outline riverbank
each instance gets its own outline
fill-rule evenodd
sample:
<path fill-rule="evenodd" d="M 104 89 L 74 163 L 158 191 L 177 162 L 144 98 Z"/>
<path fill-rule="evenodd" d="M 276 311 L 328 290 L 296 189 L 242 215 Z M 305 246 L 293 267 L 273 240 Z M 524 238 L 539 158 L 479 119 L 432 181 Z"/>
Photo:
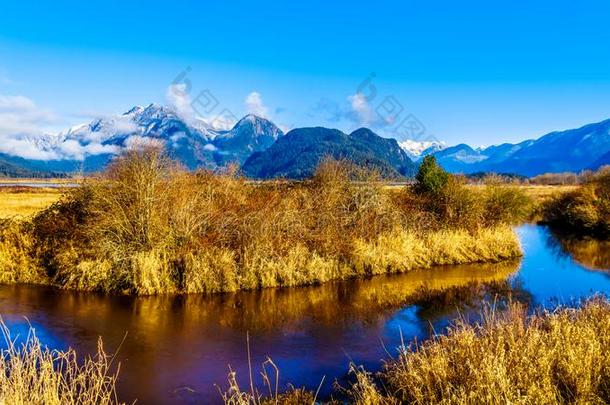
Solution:
<path fill-rule="evenodd" d="M 386 363 L 382 372 L 373 374 L 358 366 L 351 365 L 352 384 L 338 388 L 343 401 L 352 404 L 442 403 L 452 404 L 508 402 L 515 403 L 605 403 L 610 400 L 610 358 L 606 355 L 610 350 L 610 302 L 597 297 L 577 309 L 566 309 L 526 316 L 522 307 L 514 306 L 503 312 L 488 309 L 481 323 L 473 325 L 460 320 L 444 335 L 419 344 L 403 346 L 398 357 Z M 60 352 L 43 348 L 35 337 L 30 337 L 23 347 L 19 348 L 12 345 L 0 354 L 0 400 L 7 403 L 88 404 L 119 404 L 115 392 L 116 374 L 111 374 L 111 364 L 99 345 L 97 356 L 79 365 L 75 351 Z M 229 374 L 229 389 L 221 397 L 226 404 L 296 403 L 312 402 L 317 396 L 314 392 L 301 389 L 265 396 L 240 387 L 235 374 Z"/>
<path fill-rule="evenodd" d="M 419 179 L 414 185 L 397 190 L 386 190 L 375 173 L 346 162 L 328 160 L 322 163 L 312 180 L 296 183 L 286 182 L 250 183 L 235 173 L 216 174 L 205 172 L 190 173 L 182 169 L 157 150 L 135 150 L 115 160 L 104 175 L 84 182 L 80 187 L 66 190 L 58 202 L 26 221 L 5 221 L 0 232 L 0 282 L 47 284 L 69 289 L 143 295 L 170 293 L 214 293 L 274 287 L 290 287 L 322 283 L 333 280 L 409 271 L 437 265 L 503 261 L 521 256 L 521 248 L 511 226 L 526 214 L 527 199 L 517 189 L 494 183 L 482 191 L 472 191 L 458 178 L 445 173 L 433 162 L 420 170 Z"/>

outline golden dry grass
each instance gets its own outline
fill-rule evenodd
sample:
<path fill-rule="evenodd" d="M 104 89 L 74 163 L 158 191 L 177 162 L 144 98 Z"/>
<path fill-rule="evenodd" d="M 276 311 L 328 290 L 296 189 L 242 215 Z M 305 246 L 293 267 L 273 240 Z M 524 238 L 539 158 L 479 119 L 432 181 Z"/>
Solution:
<path fill-rule="evenodd" d="M 0 219 L 14 217 L 26 217 L 37 213 L 47 208 L 60 198 L 62 191 L 57 189 L 49 188 L 32 188 L 0 187 Z"/>
<path fill-rule="evenodd" d="M 147 295 L 163 293 L 211 293 L 271 287 L 308 285 L 356 276 L 408 271 L 435 265 L 499 261 L 519 256 L 521 252 L 518 240 L 509 225 L 521 217 L 526 200 L 518 190 L 501 186 L 491 186 L 480 193 L 472 193 L 460 180 L 451 178 L 446 188 L 431 195 L 406 187 L 397 191 L 386 191 L 375 173 L 341 161 L 324 161 L 311 181 L 251 183 L 233 173 L 187 172 L 158 150 L 133 150 L 116 160 L 102 176 L 86 181 L 78 188 L 67 191 L 58 202 L 19 226 L 6 227 L 0 235 L 0 256 L 10 258 L 0 262 L 1 281 L 25 279 L 6 275 L 16 271 L 11 262 L 31 263 L 36 269 L 32 274 L 46 273 L 46 282 L 66 288 Z"/>
<path fill-rule="evenodd" d="M 594 174 L 578 189 L 558 196 L 549 200 L 543 204 L 541 212 L 543 221 L 554 226 L 577 234 L 590 235 L 602 238 L 610 238 L 610 168 L 604 167 Z"/>
<path fill-rule="evenodd" d="M 516 187 L 530 197 L 535 204 L 537 204 L 550 199 L 564 193 L 573 191 L 579 188 L 581 185 L 542 185 L 520 184 L 512 184 L 513 187 Z M 474 190 L 483 191 L 488 186 L 485 184 L 468 184 L 468 187 Z"/>
<path fill-rule="evenodd" d="M 15 344 L 9 333 L 8 329 L 2 322 L 1 327 L 7 349 L 0 350 L 0 404 L 29 405 L 35 404 L 56 405 L 70 405 L 119 404 L 115 391 L 117 374 L 112 372 L 112 360 L 105 354 L 100 341 L 97 356 L 79 360 L 74 350 L 70 349 L 66 351 L 51 350 L 42 346 L 32 329 L 22 345 Z"/>
<path fill-rule="evenodd" d="M 579 185 L 520 185 L 519 188 L 532 198 L 534 202 L 539 203 L 546 201 L 559 195 L 564 193 L 571 192 L 579 188 Z"/>
<path fill-rule="evenodd" d="M 417 404 L 440 403 L 450 404 L 493 403 L 551 404 L 560 403 L 607 403 L 610 398 L 610 302 L 599 299 L 587 303 L 580 309 L 568 309 L 526 317 L 523 308 L 515 307 L 504 313 L 488 311 L 482 324 L 470 325 L 459 321 L 447 336 L 439 337 L 418 347 L 406 348 L 396 361 L 390 362 L 383 376 L 388 391 L 384 393 L 377 389 L 366 398 L 375 398 L 376 403 L 413 403 Z"/>

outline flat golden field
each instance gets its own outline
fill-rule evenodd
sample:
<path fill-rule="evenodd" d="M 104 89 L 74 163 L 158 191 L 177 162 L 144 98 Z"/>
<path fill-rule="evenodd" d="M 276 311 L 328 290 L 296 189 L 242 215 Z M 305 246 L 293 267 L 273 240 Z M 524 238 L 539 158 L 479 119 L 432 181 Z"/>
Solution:
<path fill-rule="evenodd" d="M 581 186 L 575 185 L 522 185 L 521 188 L 536 202 L 540 202 L 555 196 L 559 194 L 574 191 Z"/>
<path fill-rule="evenodd" d="M 580 187 L 581 186 L 575 185 L 518 185 L 535 203 L 539 203 L 562 193 L 570 192 Z M 472 184 L 471 187 L 479 189 L 483 189 L 486 185 L 476 185 Z"/>
<path fill-rule="evenodd" d="M 62 191 L 58 188 L 26 187 L 21 186 L 17 187 L 12 186 L 10 187 L 2 186 L 0 189 L 0 219 L 15 217 L 26 217 L 46 208 L 59 199 Z"/>
<path fill-rule="evenodd" d="M 0 186 L 0 219 L 12 217 L 26 217 L 46 208 L 59 199 L 62 192 L 61 188 L 43 187 L 32 187 L 17 185 L 14 183 L 26 183 L 31 184 L 35 183 L 56 182 L 44 180 L 26 180 L 21 179 L 5 181 L 12 186 Z M 572 191 L 579 186 L 569 185 L 521 185 L 522 189 L 537 203 L 556 195 L 560 193 Z M 396 189 L 405 185 L 394 184 L 387 187 L 391 189 Z M 472 187 L 480 188 L 485 187 L 484 185 L 472 185 Z"/>

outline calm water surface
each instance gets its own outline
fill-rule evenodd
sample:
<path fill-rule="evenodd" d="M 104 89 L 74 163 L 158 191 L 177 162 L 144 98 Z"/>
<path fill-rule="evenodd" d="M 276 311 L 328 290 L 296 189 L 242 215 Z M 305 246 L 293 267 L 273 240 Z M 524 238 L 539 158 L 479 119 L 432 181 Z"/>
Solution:
<path fill-rule="evenodd" d="M 79 187 L 79 183 L 64 183 L 58 182 L 60 183 L 50 182 L 10 182 L 0 181 L 0 187 L 17 187 L 40 188 L 70 188 Z"/>
<path fill-rule="evenodd" d="M 610 294 L 610 249 L 608 244 L 557 238 L 544 227 L 526 225 L 518 228 L 525 254 L 521 260 L 502 264 L 446 267 L 406 274 L 293 289 L 277 289 L 209 297 L 197 296 L 149 298 L 115 297 L 60 291 L 48 288 L 20 286 L 0 287 L 0 312 L 14 334 L 26 334 L 29 321 L 36 329 L 37 336 L 50 347 L 62 349 L 73 347 L 81 354 L 94 352 L 98 337 L 102 336 L 107 351 L 113 351 L 122 343 L 118 355 L 121 365 L 118 388 L 121 399 L 145 404 L 168 403 L 215 403 L 221 401 L 216 385 L 225 388 L 229 365 L 245 388 L 248 378 L 246 334 L 249 334 L 255 376 L 268 355 L 280 369 L 280 387 L 290 382 L 316 389 L 325 375 L 321 391 L 326 396 L 332 392 L 332 382 L 345 382 L 349 361 L 364 365 L 370 370 L 379 369 L 382 360 L 396 353 L 402 335 L 405 341 L 424 338 L 442 331 L 458 314 L 474 319 L 482 306 L 491 302 L 501 305 L 508 299 L 521 301 L 533 308 L 542 306 L 551 308 L 559 304 L 576 304 L 577 300 L 598 293 Z"/>

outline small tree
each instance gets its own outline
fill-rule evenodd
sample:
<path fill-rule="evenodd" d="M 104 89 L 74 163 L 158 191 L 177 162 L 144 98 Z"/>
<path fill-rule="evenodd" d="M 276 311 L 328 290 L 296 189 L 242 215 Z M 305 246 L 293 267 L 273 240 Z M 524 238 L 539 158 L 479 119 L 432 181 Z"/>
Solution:
<path fill-rule="evenodd" d="M 423 160 L 416 175 L 417 184 L 416 189 L 421 192 L 437 194 L 443 190 L 448 184 L 450 176 L 443 168 L 439 166 L 434 156 L 428 155 Z"/>

